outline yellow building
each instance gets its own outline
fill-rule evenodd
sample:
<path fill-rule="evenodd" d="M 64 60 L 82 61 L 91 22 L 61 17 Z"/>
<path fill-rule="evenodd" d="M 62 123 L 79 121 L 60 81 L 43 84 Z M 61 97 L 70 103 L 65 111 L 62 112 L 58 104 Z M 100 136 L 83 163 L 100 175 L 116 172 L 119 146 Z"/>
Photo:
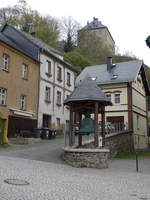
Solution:
<path fill-rule="evenodd" d="M 134 143 L 135 148 L 147 148 L 149 144 L 148 130 L 147 103 L 147 98 L 150 94 L 148 81 L 147 81 L 143 63 L 142 61 L 138 60 L 113 64 L 110 56 L 107 61 L 107 64 L 88 67 L 86 67 L 76 79 L 76 86 L 87 76 L 96 79 L 97 83 L 105 94 L 111 101 L 113 104 L 113 106 L 108 106 L 106 109 L 106 122 L 113 124 L 123 124 L 124 127 L 133 131 Z"/>
<path fill-rule="evenodd" d="M 15 135 L 20 133 L 21 130 L 27 130 L 33 128 L 37 126 L 38 108 L 38 104 L 39 82 L 38 84 L 39 76 L 39 66 L 38 57 L 30 54 L 32 51 L 32 45 L 30 44 L 30 51 L 26 49 L 20 48 L 20 46 L 15 43 L 3 31 L 3 27 L 0 33 L 0 64 L 1 62 L 0 69 L 0 108 L 1 118 L 3 122 L 3 137 L 4 141 L 7 141 L 7 128 L 8 130 L 8 137 L 11 137 Z M 4 27 L 8 29 L 7 25 Z M 34 49 L 37 53 L 39 52 Z M 28 48 L 28 44 L 26 43 L 26 44 Z"/>

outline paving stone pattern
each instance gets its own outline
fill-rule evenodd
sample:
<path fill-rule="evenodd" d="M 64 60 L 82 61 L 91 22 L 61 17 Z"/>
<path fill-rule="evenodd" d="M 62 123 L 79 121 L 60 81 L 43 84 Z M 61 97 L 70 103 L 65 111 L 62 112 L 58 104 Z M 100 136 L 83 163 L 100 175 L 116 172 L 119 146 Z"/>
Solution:
<path fill-rule="evenodd" d="M 25 159 L 19 158 L 13 158 L 4 156 L 0 156 L 0 199 L 3 200 L 102 200 L 139 200 L 143 199 L 146 200 L 150 200 L 150 194 L 149 190 L 150 186 L 150 160 L 141 160 L 139 166 L 142 171 L 138 173 L 135 172 L 135 161 L 121 161 L 115 160 L 111 162 L 109 168 L 100 170 L 100 169 L 75 168 L 62 164 L 51 163 L 39 161 Z M 4 183 L 4 179 L 9 179 L 7 178 L 21 179 L 29 182 L 31 184 L 24 186 L 17 186 L 11 185 Z"/>

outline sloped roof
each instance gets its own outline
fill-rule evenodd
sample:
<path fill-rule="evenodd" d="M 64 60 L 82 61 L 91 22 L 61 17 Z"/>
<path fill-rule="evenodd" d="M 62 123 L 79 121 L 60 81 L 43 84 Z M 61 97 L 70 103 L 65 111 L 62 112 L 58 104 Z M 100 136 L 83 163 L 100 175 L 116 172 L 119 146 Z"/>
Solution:
<path fill-rule="evenodd" d="M 107 64 L 93 66 L 87 67 L 83 70 L 77 78 L 76 81 L 76 86 L 80 84 L 80 81 L 84 79 L 87 75 L 87 74 L 91 76 L 90 77 L 96 78 L 97 85 L 98 84 L 108 84 L 128 82 L 132 82 L 135 81 L 137 75 L 143 63 L 143 61 L 141 60 L 134 60 L 132 61 L 116 63 L 112 70 L 110 71 L 107 70 Z M 115 80 L 112 75 L 116 75 L 117 77 Z"/>
<path fill-rule="evenodd" d="M 74 92 L 70 95 L 68 99 L 65 100 L 64 104 L 68 104 L 72 102 L 89 101 L 97 101 L 102 103 L 106 105 L 111 105 L 111 103 L 105 95 L 98 86 L 95 80 L 93 80 L 89 77 L 86 77 L 81 83 L 78 87 L 75 88 Z"/>
<path fill-rule="evenodd" d="M 19 50 L 28 56 L 37 61 L 39 61 L 39 47 L 35 45 L 29 41 L 27 40 L 23 37 L 22 36 L 19 32 L 18 30 L 13 27 L 6 24 L 1 28 L 1 35 L 3 35 L 4 42 L 8 41 L 7 42 L 7 44 Z"/>
<path fill-rule="evenodd" d="M 49 45 L 48 45 L 38 38 L 37 39 L 34 35 L 33 37 L 32 35 L 22 31 L 18 30 L 20 33 L 21 33 L 27 38 L 40 48 L 45 50 L 47 52 L 51 53 L 60 58 L 60 56 L 63 57 L 62 53 L 58 51 Z"/>
<path fill-rule="evenodd" d="M 44 51 L 60 61 L 62 63 L 66 64 L 67 67 L 74 71 L 76 71 L 72 66 L 71 64 L 63 60 L 63 57 L 61 53 L 55 49 L 45 43 L 41 40 L 29 34 L 19 30 L 15 28 L 14 27 L 7 24 L 5 24 L 0 28 L 0 32 L 13 43 L 17 45 L 16 46 L 24 52 L 29 56 L 35 59 L 35 60 L 39 60 L 39 53 L 40 51 Z"/>
<path fill-rule="evenodd" d="M 25 50 L 21 48 L 14 42 L 7 37 L 2 33 L 0 31 L 0 41 L 4 43 L 17 50 L 21 52 L 32 59 L 33 59 L 38 62 L 40 61 L 35 57 L 33 56 Z"/>

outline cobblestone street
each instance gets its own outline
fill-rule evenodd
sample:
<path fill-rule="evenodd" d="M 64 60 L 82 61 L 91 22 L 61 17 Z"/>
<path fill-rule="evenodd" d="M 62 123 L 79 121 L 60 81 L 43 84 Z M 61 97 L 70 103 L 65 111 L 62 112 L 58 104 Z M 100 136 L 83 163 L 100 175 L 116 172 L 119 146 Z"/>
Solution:
<path fill-rule="evenodd" d="M 57 164 L 31 160 L 18 158 L 13 158 L 0 156 L 0 199 L 5 200 L 59 200 L 101 200 L 99 199 L 108 200 L 137 200 L 150 200 L 150 194 L 149 190 L 150 184 L 150 172 L 149 168 L 150 164 L 150 160 L 144 160 L 142 166 L 146 166 L 141 173 L 135 173 L 135 165 L 134 161 L 113 161 L 108 169 L 103 170 L 91 169 L 81 169 L 73 168 L 69 166 L 61 164 Z M 23 186 L 13 186 L 3 182 L 6 178 L 15 178 L 24 180 L 28 181 L 31 185 Z"/>
<path fill-rule="evenodd" d="M 6 149 L 0 150 L 0 199 L 3 200 L 101 200 L 99 199 L 108 200 L 150 200 L 150 194 L 149 190 L 150 184 L 150 159 L 146 159 L 140 160 L 139 166 L 140 172 L 136 174 L 135 167 L 135 160 L 114 160 L 109 163 L 109 168 L 102 170 L 81 168 L 83 169 L 73 168 L 67 165 L 62 161 L 61 156 L 62 152 L 60 147 L 63 147 L 63 140 L 59 137 L 58 139 L 49 141 L 39 144 L 20 147 L 13 147 Z M 25 180 L 31 184 L 24 186 L 18 186 L 10 185 L 4 182 L 5 179 L 12 179 L 10 178 Z M 48 162 L 39 161 L 41 160 L 48 161 Z"/>

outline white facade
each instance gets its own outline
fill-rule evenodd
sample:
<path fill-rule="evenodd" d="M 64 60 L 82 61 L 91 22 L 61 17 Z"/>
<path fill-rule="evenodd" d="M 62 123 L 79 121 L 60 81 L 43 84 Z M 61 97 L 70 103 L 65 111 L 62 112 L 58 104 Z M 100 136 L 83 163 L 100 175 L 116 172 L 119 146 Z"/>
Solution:
<path fill-rule="evenodd" d="M 38 122 L 38 127 L 50 127 L 60 129 L 64 126 L 69 119 L 69 110 L 63 105 L 64 101 L 67 97 L 67 95 L 70 95 L 74 89 L 74 80 L 75 78 L 74 71 L 67 67 L 65 63 L 57 61 L 53 58 L 50 56 L 41 53 L 40 58 L 41 63 L 40 68 L 40 82 L 39 101 Z M 47 72 L 47 61 L 50 63 L 49 72 L 48 74 Z M 61 75 L 60 79 L 58 79 L 58 73 L 58 69 L 61 69 L 61 73 L 59 73 L 59 75 Z M 69 75 L 70 77 L 70 84 L 67 83 L 67 79 Z M 47 86 L 47 91 L 51 91 L 46 93 L 46 88 Z M 47 121 L 49 121 L 48 123 L 47 125 Z"/>

